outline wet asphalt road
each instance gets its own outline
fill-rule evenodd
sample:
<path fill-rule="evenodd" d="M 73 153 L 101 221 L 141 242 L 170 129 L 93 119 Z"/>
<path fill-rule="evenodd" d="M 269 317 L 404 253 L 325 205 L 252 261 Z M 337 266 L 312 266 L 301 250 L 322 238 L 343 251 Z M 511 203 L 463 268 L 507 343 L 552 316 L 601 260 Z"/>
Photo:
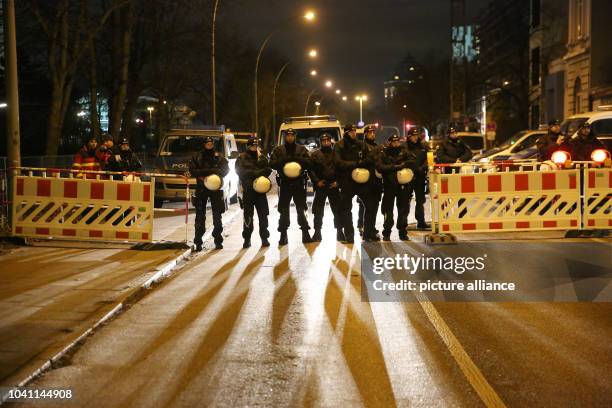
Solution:
<path fill-rule="evenodd" d="M 233 238 L 226 239 L 224 251 L 205 251 L 137 303 L 88 339 L 65 366 L 48 372 L 30 387 L 72 388 L 75 397 L 71 401 L 37 402 L 24 406 L 164 407 L 201 406 L 369 406 L 374 407 L 489 406 L 612 406 L 612 303 L 430 303 L 426 300 L 410 303 L 368 303 L 361 300 L 359 247 L 336 244 L 334 231 L 328 221 L 322 243 L 301 245 L 299 231 L 292 225 L 289 246 L 277 249 L 278 233 L 272 232 L 273 247 L 261 249 L 255 233 L 252 248 L 242 250 L 240 217 L 225 231 Z"/>

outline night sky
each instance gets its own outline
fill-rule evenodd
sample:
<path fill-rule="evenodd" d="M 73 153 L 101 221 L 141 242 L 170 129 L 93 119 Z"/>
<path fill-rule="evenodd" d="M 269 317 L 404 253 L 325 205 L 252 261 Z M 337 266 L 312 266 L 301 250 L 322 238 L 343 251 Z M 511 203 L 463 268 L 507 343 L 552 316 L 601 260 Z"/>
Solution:
<path fill-rule="evenodd" d="M 430 52 L 449 53 L 450 0 L 334 0 L 309 2 L 297 0 L 228 0 L 224 5 L 222 0 L 220 6 L 219 24 L 234 24 L 255 44 L 259 44 L 270 31 L 309 8 L 315 9 L 317 13 L 317 23 L 310 25 L 294 18 L 293 28 L 287 28 L 275 35 L 267 47 L 276 49 L 296 62 L 315 68 L 320 72 L 319 81 L 331 78 L 351 99 L 359 92 L 365 92 L 379 104 L 383 100 L 383 81 L 391 75 L 396 64 L 408 53 L 419 57 Z M 466 0 L 468 18 L 475 16 L 488 0 Z M 306 50 L 310 47 L 316 47 L 319 51 L 318 62 L 313 64 L 306 58 Z"/>

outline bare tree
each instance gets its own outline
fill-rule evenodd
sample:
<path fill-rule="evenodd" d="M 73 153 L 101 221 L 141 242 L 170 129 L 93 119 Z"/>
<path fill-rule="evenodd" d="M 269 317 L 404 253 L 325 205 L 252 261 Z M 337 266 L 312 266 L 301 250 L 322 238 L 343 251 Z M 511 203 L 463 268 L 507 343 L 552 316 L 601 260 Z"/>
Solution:
<path fill-rule="evenodd" d="M 83 58 L 93 40 L 114 11 L 131 0 L 115 0 L 106 8 L 97 13 L 94 7 L 86 0 L 73 1 L 69 0 L 60 0 L 52 2 L 41 2 L 30 0 L 29 6 L 47 38 L 47 59 L 52 91 L 48 117 L 46 155 L 56 155 L 66 114 L 71 98 L 76 73 Z"/>

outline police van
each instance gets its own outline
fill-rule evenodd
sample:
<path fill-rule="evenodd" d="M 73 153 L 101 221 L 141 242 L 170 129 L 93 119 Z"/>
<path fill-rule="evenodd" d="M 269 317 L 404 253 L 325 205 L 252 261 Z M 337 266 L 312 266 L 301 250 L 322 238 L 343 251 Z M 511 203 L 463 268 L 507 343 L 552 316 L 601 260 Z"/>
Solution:
<path fill-rule="evenodd" d="M 189 170 L 189 162 L 193 155 L 202 149 L 202 144 L 204 137 L 213 137 L 215 144 L 215 150 L 228 160 L 230 170 L 223 182 L 224 199 L 227 205 L 237 202 L 238 178 L 234 168 L 238 153 L 237 145 L 233 134 L 225 131 L 224 126 L 214 128 L 182 129 L 173 129 L 166 133 L 159 147 L 156 159 L 156 167 L 158 172 L 166 174 L 183 174 Z M 160 209 L 165 201 L 181 201 L 185 200 L 186 183 L 184 178 L 164 177 L 156 177 L 155 182 L 155 207 Z M 197 182 L 195 178 L 190 178 L 188 182 L 191 194 L 194 195 Z"/>
<path fill-rule="evenodd" d="M 327 133 L 331 136 L 333 143 L 339 142 L 342 134 L 342 130 L 340 122 L 332 115 L 319 115 L 315 116 L 311 116 L 291 117 L 284 120 L 280 127 L 276 145 L 280 145 L 284 144 L 285 133 L 289 129 L 294 129 L 296 136 L 296 143 L 303 145 L 310 151 L 320 147 L 319 138 L 323 133 Z"/>

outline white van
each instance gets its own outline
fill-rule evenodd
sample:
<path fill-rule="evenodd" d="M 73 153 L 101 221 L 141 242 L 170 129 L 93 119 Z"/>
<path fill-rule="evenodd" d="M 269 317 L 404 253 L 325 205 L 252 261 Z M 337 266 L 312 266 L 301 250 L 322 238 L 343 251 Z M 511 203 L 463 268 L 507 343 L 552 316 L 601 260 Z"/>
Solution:
<path fill-rule="evenodd" d="M 276 143 L 277 146 L 283 144 L 286 131 L 291 128 L 296 132 L 296 143 L 303 145 L 310 151 L 319 147 L 319 138 L 322 133 L 327 133 L 331 135 L 334 143 L 340 140 L 342 135 L 342 130 L 340 122 L 332 115 L 321 115 L 317 116 L 313 116 L 291 117 L 284 120 L 280 127 L 278 137 Z"/>
<path fill-rule="evenodd" d="M 226 205 L 237 202 L 238 178 L 234 168 L 238 153 L 237 146 L 233 134 L 226 132 L 221 127 L 217 129 L 174 129 L 166 133 L 159 148 L 156 160 L 157 171 L 166 174 L 183 174 L 189 170 L 189 161 L 195 153 L 201 150 L 204 137 L 209 136 L 215 140 L 215 150 L 228 159 L 230 171 L 224 179 L 224 184 L 223 188 Z M 181 201 L 185 199 L 186 184 L 184 178 L 158 177 L 155 180 L 155 207 L 160 208 L 164 201 Z M 195 178 L 189 178 L 190 193 L 194 196 L 197 183 Z"/>

